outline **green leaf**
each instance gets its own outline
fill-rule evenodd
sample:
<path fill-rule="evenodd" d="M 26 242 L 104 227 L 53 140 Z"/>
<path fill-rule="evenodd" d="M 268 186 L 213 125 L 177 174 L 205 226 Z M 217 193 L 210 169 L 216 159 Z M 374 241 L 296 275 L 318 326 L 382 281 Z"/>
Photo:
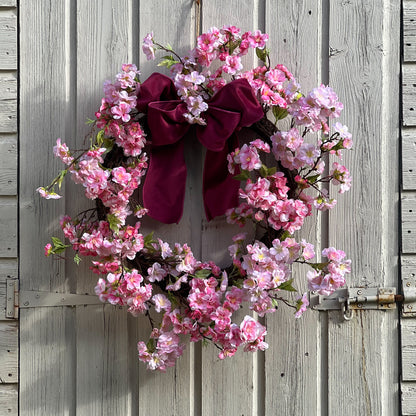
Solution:
<path fill-rule="evenodd" d="M 323 262 L 321 263 L 308 263 L 312 268 L 318 271 L 322 271 L 329 263 L 330 262 Z"/>
<path fill-rule="evenodd" d="M 266 167 L 263 163 L 260 169 L 260 175 L 264 178 L 266 178 L 268 175 L 268 170 L 267 165 Z"/>
<path fill-rule="evenodd" d="M 277 299 L 273 298 L 271 298 L 272 302 L 272 305 L 276 308 L 274 309 L 278 309 L 279 305 L 279 303 Z"/>
<path fill-rule="evenodd" d="M 241 42 L 235 41 L 237 42 L 229 42 L 228 49 L 229 47 L 229 55 L 232 55 L 233 51 L 238 47 Z"/>
<path fill-rule="evenodd" d="M 194 275 L 195 275 L 196 278 L 204 279 L 211 275 L 212 274 L 211 270 L 203 269 L 196 271 Z"/>
<path fill-rule="evenodd" d="M 55 248 L 61 248 L 70 247 L 69 245 L 65 245 L 58 237 L 51 237 L 54 247 Z"/>
<path fill-rule="evenodd" d="M 306 178 L 309 183 L 313 184 L 317 181 L 320 176 L 320 174 L 315 175 L 311 176 L 310 176 Z"/>
<path fill-rule="evenodd" d="M 165 45 L 165 49 L 170 50 L 168 51 L 173 51 L 173 47 L 168 43 Z"/>
<path fill-rule="evenodd" d="M 298 291 L 292 286 L 293 280 L 294 279 L 291 279 L 287 281 L 282 283 L 279 287 L 279 289 L 289 291 L 294 292 Z"/>
<path fill-rule="evenodd" d="M 76 253 L 73 260 L 74 260 L 74 264 L 75 262 L 78 266 L 79 265 L 82 259 L 81 258 L 78 254 L 79 253 Z"/>
<path fill-rule="evenodd" d="M 270 167 L 272 168 L 268 168 L 267 176 L 271 176 L 275 174 L 277 172 L 277 168 L 275 167 Z"/>
<path fill-rule="evenodd" d="M 88 125 L 94 124 L 95 122 L 96 121 L 89 118 L 88 117 L 85 123 Z"/>
<path fill-rule="evenodd" d="M 249 176 L 249 171 L 246 170 L 242 170 L 240 174 L 234 176 L 233 178 L 237 180 L 242 181 L 249 179 L 250 175 Z"/>
<path fill-rule="evenodd" d="M 103 141 L 102 146 L 106 148 L 108 153 L 113 147 L 114 145 L 114 140 L 110 138 L 104 138 Z"/>
<path fill-rule="evenodd" d="M 96 138 L 96 142 L 99 147 L 101 147 L 103 145 L 104 131 L 105 130 L 101 130 L 97 133 Z"/>
<path fill-rule="evenodd" d="M 260 48 L 256 48 L 256 54 L 259 59 L 265 63 L 266 63 L 267 56 L 269 55 L 269 51 L 265 48 L 261 49 Z"/>
<path fill-rule="evenodd" d="M 154 231 L 152 231 L 152 232 L 144 237 L 144 245 L 146 248 L 150 248 L 152 243 L 153 243 L 157 242 L 153 239 L 154 233 Z"/>
<path fill-rule="evenodd" d="M 107 214 L 107 220 L 109 224 L 110 229 L 115 232 L 118 232 L 119 230 L 120 220 L 113 214 Z"/>
<path fill-rule="evenodd" d="M 67 169 L 63 170 L 58 174 L 56 182 L 58 185 L 58 189 L 61 189 L 62 184 L 65 177 L 67 173 Z"/>
<path fill-rule="evenodd" d="M 152 338 L 150 338 L 147 343 L 147 345 L 146 343 L 147 348 L 151 353 L 155 351 L 156 347 L 155 346 L 155 340 Z"/>
<path fill-rule="evenodd" d="M 288 115 L 288 111 L 285 109 L 278 106 L 273 106 L 272 108 L 272 112 L 275 118 L 276 122 L 283 119 Z"/>
<path fill-rule="evenodd" d="M 169 55 L 165 56 L 164 56 L 157 66 L 165 66 L 169 69 L 175 64 L 179 63 L 179 61 L 175 60 L 175 58 L 173 56 Z"/>
<path fill-rule="evenodd" d="M 284 241 L 285 240 L 291 236 L 290 232 L 286 230 L 286 232 L 285 230 L 279 238 L 280 241 Z"/>

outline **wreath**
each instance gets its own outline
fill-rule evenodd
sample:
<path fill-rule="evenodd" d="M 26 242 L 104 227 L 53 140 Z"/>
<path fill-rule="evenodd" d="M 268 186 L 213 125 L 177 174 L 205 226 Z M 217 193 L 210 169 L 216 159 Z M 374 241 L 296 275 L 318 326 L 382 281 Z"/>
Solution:
<path fill-rule="evenodd" d="M 86 198 L 96 201 L 96 206 L 73 217 L 64 216 L 59 220 L 68 245 L 55 236 L 45 247 L 45 255 L 59 255 L 70 246 L 75 251 L 74 262 L 79 263 L 82 257 L 92 257 L 91 271 L 101 275 L 94 290 L 102 302 L 126 307 L 132 315 L 145 314 L 150 322 L 150 340 L 138 342 L 139 359 L 150 369 L 166 371 L 184 351 L 184 339 L 194 342 L 205 340 L 218 346 L 220 358 L 232 356 L 240 346 L 246 351 L 265 350 L 268 346 L 265 341 L 266 329 L 255 317 L 275 312 L 281 302 L 295 309 L 295 317 L 299 318 L 308 306 L 307 292 L 295 300 L 283 294 L 294 290 L 291 265 L 299 262 L 310 267 L 306 274 L 309 289 L 327 296 L 344 284 L 351 262 L 345 259 L 345 253 L 332 247 L 324 249 L 320 260 L 315 261 L 314 245 L 295 236 L 314 209 L 321 211 L 333 208 L 337 201 L 329 196 L 329 183 L 338 187 L 341 194 L 351 186 L 349 171 L 340 162 L 343 150 L 353 146 L 347 127 L 337 122 L 329 125 L 331 119 L 339 117 L 343 105 L 330 87 L 321 85 L 305 95 L 289 70 L 283 65 L 271 66 L 267 45 L 268 35 L 259 31 L 243 33 L 233 26 L 213 28 L 198 37 L 197 46 L 184 57 L 178 55 L 171 46 L 156 43 L 151 32 L 144 40 L 143 50 L 148 59 L 154 59 L 156 50 L 166 52 L 159 65 L 171 69 L 171 78 L 156 72 L 141 84 L 136 65 L 124 64 L 115 81 L 104 82 L 104 97 L 91 125 L 91 145 L 84 151 L 72 151 L 58 138 L 53 152 L 66 166 L 48 186 L 37 189 L 45 199 L 60 199 L 54 188 L 60 188 L 66 174 L 84 187 Z M 206 148 L 203 182 L 204 207 L 208 219 L 225 214 L 227 222 L 242 225 L 252 221 L 256 227 L 256 239 L 250 242 L 244 233 L 235 235 L 229 247 L 230 265 L 223 269 L 211 261 L 197 261 L 189 244 L 169 244 L 152 234 L 144 235 L 140 232 L 141 219 L 146 215 L 165 223 L 179 222 L 182 214 L 186 181 L 186 165 L 184 159 L 184 137 L 190 131 Z M 244 72 L 241 58 L 253 48 L 262 65 Z M 253 140 L 240 145 L 236 133 L 247 126 L 253 131 Z M 244 303 L 255 313 L 236 323 L 235 314 Z M 329 166 L 330 157 L 335 161 Z"/>

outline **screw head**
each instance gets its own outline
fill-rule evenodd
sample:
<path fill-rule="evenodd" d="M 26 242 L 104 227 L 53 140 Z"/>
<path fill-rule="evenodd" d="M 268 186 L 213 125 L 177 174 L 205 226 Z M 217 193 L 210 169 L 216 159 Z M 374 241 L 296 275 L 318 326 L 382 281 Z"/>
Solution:
<path fill-rule="evenodd" d="M 362 290 L 357 290 L 357 294 L 360 295 L 363 293 Z"/>
<path fill-rule="evenodd" d="M 358 303 L 357 306 L 358 308 L 362 308 L 363 307 L 362 303 Z"/>
<path fill-rule="evenodd" d="M 408 281 L 406 284 L 407 287 L 410 287 L 411 285 L 410 281 L 409 283 Z"/>

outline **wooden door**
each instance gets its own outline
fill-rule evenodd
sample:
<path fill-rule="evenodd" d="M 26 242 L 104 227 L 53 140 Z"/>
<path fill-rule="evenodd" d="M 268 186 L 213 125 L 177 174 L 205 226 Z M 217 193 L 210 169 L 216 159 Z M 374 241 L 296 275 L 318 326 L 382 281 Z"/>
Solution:
<path fill-rule="evenodd" d="M 161 42 L 168 42 L 184 53 L 193 47 L 197 34 L 211 27 L 233 24 L 247 30 L 260 29 L 270 34 L 269 47 L 276 62 L 286 64 L 307 91 L 320 83 L 329 83 L 337 92 L 345 107 L 342 122 L 349 126 L 355 139 L 355 150 L 345 158 L 354 179 L 353 189 L 341 199 L 335 211 L 316 220 L 304 231 L 308 239 L 318 241 L 318 247 L 334 246 L 344 249 L 353 260 L 353 269 L 348 286 L 398 286 L 399 117 L 400 5 L 399 1 L 355 0 L 163 0 L 145 1 L 123 0 L 20 0 L 19 5 L 20 37 L 20 201 L 20 290 L 67 293 L 92 294 L 95 281 L 86 264 L 75 266 L 72 261 L 53 261 L 42 257 L 42 247 L 59 228 L 59 214 L 78 211 L 83 204 L 80 190 L 67 182 L 65 186 L 65 199 L 50 203 L 39 199 L 33 190 L 47 182 L 59 168 L 50 151 L 57 138 L 61 137 L 73 147 L 80 146 L 87 131 L 84 120 L 92 116 L 100 101 L 103 80 L 113 77 L 123 62 L 134 62 L 141 68 L 143 80 L 156 69 L 140 52 L 140 40 L 151 30 Z M 398 312 L 359 311 L 350 322 L 341 321 L 339 312 L 310 312 L 295 322 L 291 312 L 283 309 L 267 319 L 269 348 L 265 353 L 241 354 L 223 362 L 218 360 L 215 349 L 197 344 L 188 348 L 176 367 L 163 374 L 150 373 L 137 361 L 136 341 L 148 333 L 147 323 L 111 306 L 92 305 L 72 307 L 42 307 L 20 310 L 20 415 L 27 415 L 307 415 L 400 415 Z M 201 179 L 202 149 L 190 142 L 187 149 L 191 174 L 188 181 L 184 218 L 178 226 L 167 226 L 151 222 L 145 225 L 171 241 L 189 241 L 200 258 L 220 256 L 232 232 L 221 218 L 207 223 L 203 218 L 199 194 Z"/>

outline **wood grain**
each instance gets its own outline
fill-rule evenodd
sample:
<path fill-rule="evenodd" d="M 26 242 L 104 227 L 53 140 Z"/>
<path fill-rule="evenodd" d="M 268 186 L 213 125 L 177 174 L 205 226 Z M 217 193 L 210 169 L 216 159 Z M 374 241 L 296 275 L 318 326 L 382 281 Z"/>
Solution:
<path fill-rule="evenodd" d="M 202 349 L 202 393 L 201 414 L 214 414 L 245 415 L 256 414 L 264 405 L 263 401 L 264 392 L 261 387 L 264 376 L 264 367 L 258 368 L 256 355 L 240 353 L 230 359 L 223 361 L 218 360 L 218 350 L 211 345 Z M 264 30 L 264 1 L 254 1 L 249 0 L 225 2 L 217 0 L 216 1 L 202 2 L 202 31 L 206 31 L 213 26 L 220 28 L 224 25 L 235 25 L 244 31 L 260 29 Z M 239 233 L 238 229 L 227 226 L 223 217 L 209 223 L 203 222 L 202 243 L 202 258 L 218 260 L 225 265 L 228 245 L 230 245 L 232 235 Z M 244 66 L 252 67 L 255 59 L 252 53 L 244 57 Z M 244 310 L 236 321 L 238 324 L 250 311 Z M 235 401 L 229 398 L 235 396 Z"/>
<path fill-rule="evenodd" d="M 15 135 L 5 136 L 7 135 L 0 135 L 0 195 L 17 195 L 17 136 Z"/>
<path fill-rule="evenodd" d="M 413 1 L 408 1 L 404 0 L 403 3 L 403 46 L 404 62 L 416 62 L 416 3 Z"/>
<path fill-rule="evenodd" d="M 402 66 L 402 110 L 403 126 L 415 126 L 416 124 L 416 64 L 407 64 Z"/>
<path fill-rule="evenodd" d="M 70 113 L 73 109 L 70 105 L 68 94 L 70 83 L 67 67 L 69 43 L 70 1 L 59 2 L 51 1 L 36 2 L 22 1 L 19 5 L 20 27 L 20 120 L 24 120 L 20 126 L 20 151 L 19 155 L 20 175 L 19 198 L 21 239 L 20 237 L 20 288 L 24 290 L 67 291 L 69 287 L 65 274 L 65 263 L 44 257 L 42 246 L 49 241 L 51 235 L 59 235 L 59 216 L 64 213 L 64 201 L 43 201 L 34 191 L 38 186 L 47 185 L 53 176 L 63 166 L 52 155 L 52 149 L 57 137 L 63 136 L 71 124 Z M 74 314 L 73 308 L 58 307 L 20 310 L 20 414 L 26 416 L 69 414 L 74 413 L 76 407 L 75 374 L 76 368 Z"/>
<path fill-rule="evenodd" d="M 381 7 L 379 2 L 370 0 L 350 1 L 330 1 L 329 43 L 331 52 L 329 64 L 329 83 L 337 92 L 345 108 L 341 121 L 346 124 L 356 137 L 354 150 L 342 159 L 351 171 L 354 183 L 351 191 L 340 199 L 336 209 L 329 213 L 329 244 L 345 251 L 352 260 L 352 272 L 346 283 L 351 286 L 395 286 L 398 281 L 398 182 L 395 175 L 399 172 L 398 159 L 399 137 L 398 115 L 400 58 L 400 4 L 391 2 Z M 330 313 L 328 344 L 328 414 L 334 414 L 345 408 L 352 414 L 398 414 L 398 371 L 397 362 L 398 348 L 397 311 L 386 314 L 360 311 L 352 321 L 344 324 L 335 313 Z"/>
<path fill-rule="evenodd" d="M 15 15 L 9 16 L 0 15 L 0 69 L 10 70 L 17 69 L 17 18 Z"/>
<path fill-rule="evenodd" d="M 17 257 L 17 201 L 15 197 L 0 197 L 0 257 Z"/>
<path fill-rule="evenodd" d="M 18 322 L 14 321 L 0 321 L 0 383 L 18 383 Z"/>
<path fill-rule="evenodd" d="M 280 311 L 266 317 L 269 348 L 265 354 L 265 414 L 306 415 L 319 415 L 321 407 L 321 392 L 325 392 L 326 383 L 321 379 L 321 360 L 326 361 L 326 350 L 322 342 L 322 327 L 325 328 L 325 314 L 314 313 L 310 311 L 297 321 L 294 317 L 292 309 L 281 304 Z M 300 84 L 305 94 L 324 80 L 327 65 L 322 59 L 324 45 L 322 31 L 326 24 L 323 20 L 325 6 L 322 1 L 310 0 L 306 1 L 266 1 L 266 32 L 270 35 L 269 46 L 271 52 L 272 64 L 282 64 L 288 67 Z M 315 245 L 316 253 L 321 249 L 321 235 L 326 231 L 322 228 L 321 215 L 314 215 L 306 220 L 301 232 L 296 234 L 297 242 L 303 238 Z M 292 276 L 295 280 L 294 285 L 301 293 L 307 289 L 306 278 L 306 267 L 300 265 L 292 267 Z M 317 136 L 309 139 L 316 143 Z"/>
<path fill-rule="evenodd" d="M 0 384 L 0 416 L 18 416 L 18 384 Z"/>
<path fill-rule="evenodd" d="M 416 129 L 407 128 L 402 130 L 402 182 L 403 190 L 416 190 Z"/>
<path fill-rule="evenodd" d="M 407 253 L 416 253 L 416 240 L 415 236 L 416 232 L 416 195 L 413 193 L 402 193 L 401 202 L 401 208 L 402 214 L 401 218 L 402 222 L 402 228 L 401 232 L 402 238 L 402 252 L 406 254 Z"/>

